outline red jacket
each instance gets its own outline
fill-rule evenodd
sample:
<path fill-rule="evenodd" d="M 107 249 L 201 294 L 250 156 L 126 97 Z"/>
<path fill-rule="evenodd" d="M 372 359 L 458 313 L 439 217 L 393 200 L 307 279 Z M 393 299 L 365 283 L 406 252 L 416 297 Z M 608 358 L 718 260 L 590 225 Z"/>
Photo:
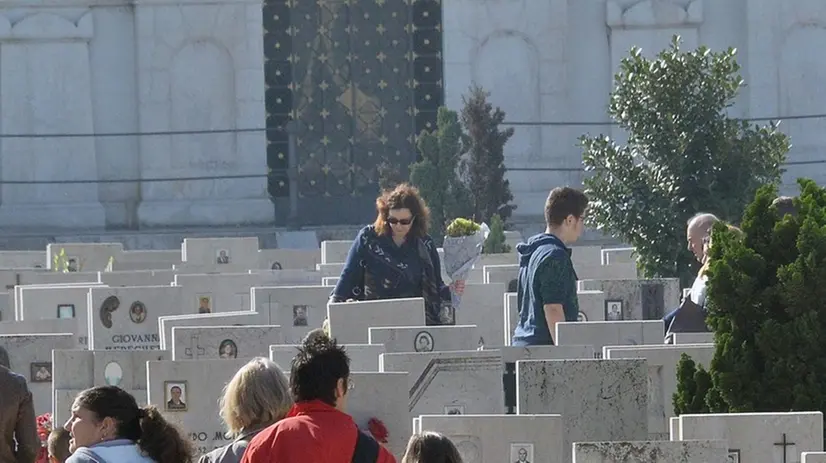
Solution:
<path fill-rule="evenodd" d="M 358 431 L 358 427 L 350 416 L 320 401 L 309 401 L 295 404 L 284 419 L 260 432 L 249 444 L 240 463 L 350 463 L 355 449 Z M 381 445 L 377 463 L 396 463 L 394 456 Z"/>

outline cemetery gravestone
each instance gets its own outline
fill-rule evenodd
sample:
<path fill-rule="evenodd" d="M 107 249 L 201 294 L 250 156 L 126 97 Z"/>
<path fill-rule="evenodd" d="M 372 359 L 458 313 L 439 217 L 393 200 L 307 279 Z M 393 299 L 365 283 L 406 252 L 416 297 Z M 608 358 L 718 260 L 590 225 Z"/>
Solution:
<path fill-rule="evenodd" d="M 26 378 L 32 397 L 36 416 L 52 411 L 52 388 L 53 372 L 52 349 L 70 349 L 75 347 L 75 340 L 73 334 L 19 334 L 17 335 L 0 335 L 0 346 L 8 353 L 10 360 L 10 369 Z"/>
<path fill-rule="evenodd" d="M 504 407 L 500 398 L 503 397 L 502 372 L 502 356 L 500 351 L 493 350 L 466 352 L 396 353 L 381 354 L 380 367 L 382 372 L 407 372 L 409 396 L 409 411 L 415 416 L 426 414 L 502 414 Z"/>
<path fill-rule="evenodd" d="M 185 238 L 182 245 L 183 269 L 209 269 L 213 271 L 223 273 L 244 272 L 258 267 L 259 256 L 258 258 L 259 245 L 257 237 L 236 237 L 232 238 Z"/>
<path fill-rule="evenodd" d="M 503 380 L 505 409 L 507 414 L 516 414 L 517 399 L 516 362 L 524 360 L 553 360 L 576 359 L 594 359 L 594 346 L 540 346 L 522 347 L 506 346 L 498 349 L 502 352 L 503 368 Z"/>
<path fill-rule="evenodd" d="M 549 463 L 564 463 L 562 416 L 558 415 L 505 415 L 441 416 L 423 415 L 418 418 L 414 432 L 433 431 L 444 434 L 454 442 L 464 462 L 489 463 L 530 463 L 538 462 Z"/>
<path fill-rule="evenodd" d="M 678 432 L 679 440 L 708 439 L 723 439 L 728 441 L 729 451 L 729 461 L 744 462 L 769 461 L 773 463 L 794 462 L 802 452 L 813 452 L 823 451 L 823 414 L 819 412 L 791 412 L 783 413 L 690 414 L 680 415 L 678 422 Z"/>
<path fill-rule="evenodd" d="M 369 328 L 369 344 L 378 344 L 384 345 L 386 353 L 412 352 L 437 352 L 471 350 L 478 349 L 478 331 L 476 325 L 464 326 L 429 326 L 407 327 L 389 327 Z"/>
<path fill-rule="evenodd" d="M 163 286 L 170 285 L 178 271 L 170 269 L 137 270 L 123 271 L 101 272 L 100 279 L 105 285 L 114 287 L 121 286 Z"/>
<path fill-rule="evenodd" d="M 321 327 L 327 315 L 326 305 L 330 298 L 331 288 L 317 285 L 313 286 L 256 287 L 251 289 L 251 303 L 254 310 L 269 317 L 268 323 L 280 325 L 282 329 L 283 343 L 288 344 L 299 344 L 309 331 Z"/>
<path fill-rule="evenodd" d="M 164 350 L 172 350 L 172 329 L 176 327 L 190 327 L 223 326 L 230 325 L 235 326 L 258 325 L 265 325 L 269 323 L 269 318 L 266 314 L 250 311 L 240 311 L 236 312 L 231 312 L 208 314 L 191 314 L 159 317 L 158 321 L 160 338 L 160 348 Z"/>
<path fill-rule="evenodd" d="M 459 307 L 455 309 L 455 325 L 476 325 L 479 335 L 475 346 L 496 347 L 502 345 L 498 340 L 503 339 L 504 325 L 500 322 L 501 318 L 503 296 L 505 292 L 505 285 L 501 283 L 494 283 L 490 284 L 467 284 Z"/>
<path fill-rule="evenodd" d="M 383 345 L 366 344 L 349 344 L 343 345 L 350 359 L 350 372 L 379 372 L 379 358 L 381 354 L 385 353 L 385 349 Z M 270 359 L 280 365 L 287 373 L 290 369 L 292 360 L 296 353 L 299 345 L 269 345 Z"/>
<path fill-rule="evenodd" d="M 603 346 L 642 345 L 662 345 L 664 341 L 664 330 L 662 320 L 648 320 L 646 321 L 609 321 L 587 322 L 561 322 L 557 324 L 554 338 L 557 345 L 594 345 L 596 355 L 601 358 Z"/>
<path fill-rule="evenodd" d="M 410 298 L 408 299 L 395 299 L 337 303 L 327 303 L 327 313 L 329 321 L 330 335 L 342 344 L 364 344 L 369 343 L 369 327 L 406 326 L 425 326 L 424 300 L 420 298 Z"/>
<path fill-rule="evenodd" d="M 533 360 L 517 362 L 517 414 L 562 414 L 565 456 L 563 461 L 571 461 L 571 446 L 574 442 L 595 441 L 635 441 L 648 439 L 647 394 L 647 367 L 645 359 L 627 360 Z"/>
<path fill-rule="evenodd" d="M 160 342 L 158 317 L 181 314 L 185 309 L 182 299 L 183 291 L 182 287 L 163 286 L 146 287 L 90 288 L 89 293 L 89 348 L 95 350 L 154 350 L 160 348 Z"/>
<path fill-rule="evenodd" d="M 668 426 L 669 420 L 673 415 L 673 395 L 677 389 L 677 365 L 683 353 L 689 354 L 696 363 L 708 367 L 714 354 L 714 345 L 683 345 L 681 346 L 608 346 L 604 347 L 606 359 L 626 359 L 641 358 L 646 359 L 648 368 L 648 392 L 649 422 L 648 427 L 651 440 L 663 440 L 668 438 Z"/>
<path fill-rule="evenodd" d="M 573 463 L 623 463 L 633 461 L 649 463 L 727 463 L 728 450 L 726 441 L 714 440 L 694 440 L 681 442 L 661 441 L 615 442 L 582 442 L 574 443 L 573 458 Z"/>
<path fill-rule="evenodd" d="M 273 343 L 280 343 L 280 326 L 274 325 L 242 326 L 178 327 L 172 328 L 172 360 L 225 359 L 251 359 L 255 357 L 266 357 L 269 352 L 269 346 Z"/>
<path fill-rule="evenodd" d="M 95 386 L 108 385 L 120 387 L 134 396 L 140 405 L 147 403 L 146 362 L 152 360 L 169 360 L 169 353 L 164 351 L 113 351 L 65 350 L 57 349 L 52 352 L 54 400 L 52 414 L 55 423 L 63 423 L 69 418 L 71 406 L 75 398 L 81 391 Z"/>

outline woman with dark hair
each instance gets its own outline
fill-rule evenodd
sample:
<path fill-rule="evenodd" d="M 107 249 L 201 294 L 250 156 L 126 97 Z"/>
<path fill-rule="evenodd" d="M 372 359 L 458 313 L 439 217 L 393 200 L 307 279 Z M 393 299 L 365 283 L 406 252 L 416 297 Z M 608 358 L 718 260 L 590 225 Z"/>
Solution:
<path fill-rule="evenodd" d="M 437 325 L 445 322 L 441 317 L 443 304 L 452 300 L 451 290 L 460 295 L 464 289 L 464 281 L 458 281 L 447 287 L 442 280 L 440 259 L 432 238 L 427 234 L 429 223 L 429 211 L 417 188 L 407 184 L 400 184 L 395 189 L 387 191 L 376 200 L 377 217 L 374 223 L 362 229 L 358 234 L 349 252 L 344 268 L 331 297 L 331 302 L 423 297 L 425 301 L 427 325 Z"/>
<path fill-rule="evenodd" d="M 462 463 L 462 459 L 454 443 L 447 437 L 439 433 L 433 432 L 422 432 L 424 433 L 413 434 L 410 439 L 401 463 Z"/>
<path fill-rule="evenodd" d="M 71 455 L 66 463 L 190 463 L 193 458 L 191 446 L 176 427 L 166 421 L 154 406 L 140 408 L 132 395 L 117 387 L 111 386 L 100 386 L 85 390 L 76 397 L 71 410 L 72 415 L 63 427 L 71 434 L 70 447 Z"/>

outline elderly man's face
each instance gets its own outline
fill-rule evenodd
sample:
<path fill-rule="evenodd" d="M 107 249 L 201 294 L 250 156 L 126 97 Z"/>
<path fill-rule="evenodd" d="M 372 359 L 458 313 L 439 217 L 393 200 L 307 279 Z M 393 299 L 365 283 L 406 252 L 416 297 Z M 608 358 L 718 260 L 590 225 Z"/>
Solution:
<path fill-rule="evenodd" d="M 698 262 L 702 262 L 704 255 L 704 238 L 707 236 L 708 232 L 705 227 L 699 227 L 696 225 L 688 226 L 687 233 L 687 240 L 688 248 L 694 255 Z"/>

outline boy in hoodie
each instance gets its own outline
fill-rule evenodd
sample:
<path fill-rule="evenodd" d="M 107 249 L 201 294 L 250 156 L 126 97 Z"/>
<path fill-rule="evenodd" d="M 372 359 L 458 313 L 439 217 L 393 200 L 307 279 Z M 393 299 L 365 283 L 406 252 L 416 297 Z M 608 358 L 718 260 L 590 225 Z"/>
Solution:
<path fill-rule="evenodd" d="M 577 276 L 571 260 L 572 251 L 568 246 L 576 241 L 584 231 L 584 214 L 589 201 L 583 192 L 567 187 L 559 187 L 551 191 L 545 204 L 546 232 L 531 237 L 526 243 L 518 244 L 519 263 L 518 288 L 519 322 L 515 329 L 512 346 L 552 345 L 556 323 L 563 321 L 577 321 L 579 311 L 577 295 Z"/>

